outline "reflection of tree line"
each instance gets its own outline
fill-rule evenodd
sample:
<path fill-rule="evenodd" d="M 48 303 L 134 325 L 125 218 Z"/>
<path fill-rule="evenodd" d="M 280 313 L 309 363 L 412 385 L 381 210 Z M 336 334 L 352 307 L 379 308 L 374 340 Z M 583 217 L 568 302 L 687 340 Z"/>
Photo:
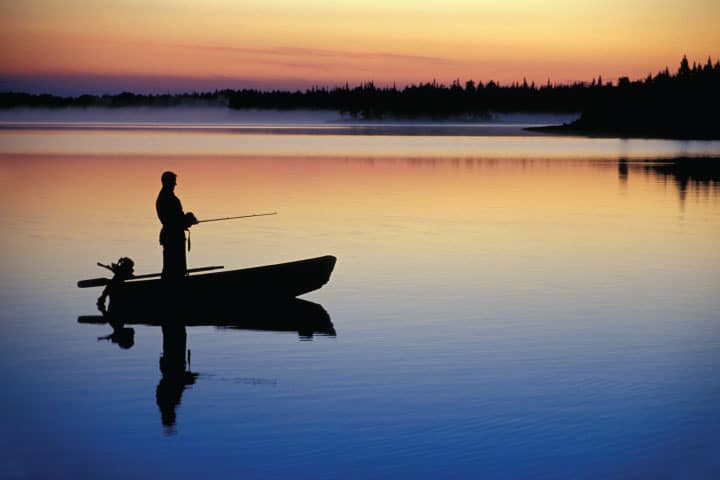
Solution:
<path fill-rule="evenodd" d="M 458 116 L 470 119 L 486 116 L 489 111 L 583 112 L 583 116 L 573 127 L 597 131 L 600 127 L 638 133 L 661 131 L 668 117 L 676 118 L 680 115 L 694 115 L 709 111 L 711 105 L 717 105 L 720 77 L 720 62 L 690 65 L 684 57 L 677 74 L 672 75 L 667 68 L 653 76 L 649 74 L 644 80 L 630 81 L 628 77 L 621 77 L 616 84 L 604 82 L 601 76 L 589 82 L 577 82 L 565 85 L 550 83 L 539 85 L 525 81 L 502 85 L 492 80 L 486 83 L 468 80 L 463 83 L 458 79 L 447 85 L 435 82 L 415 84 L 400 88 L 394 86 L 380 87 L 371 82 L 351 87 L 347 84 L 335 88 L 315 87 L 304 91 L 220 90 L 214 92 L 155 95 L 142 95 L 126 92 L 116 95 L 65 97 L 11 93 L 0 93 L 0 107 L 37 106 L 47 107 L 88 106 L 122 107 L 131 106 L 171 106 L 191 104 L 208 104 L 225 105 L 235 109 L 313 109 L 334 110 L 363 118 L 416 117 L 439 117 Z M 718 128 L 693 119 L 683 118 L 685 123 L 674 125 L 673 134 L 679 128 L 692 134 L 710 134 Z"/>
<path fill-rule="evenodd" d="M 665 182 L 668 178 L 675 183 L 678 189 L 681 200 L 683 201 L 690 188 L 702 193 L 714 192 L 720 194 L 720 158 L 702 157 L 685 157 L 665 160 L 644 161 L 630 163 L 625 159 L 618 161 L 618 174 L 621 181 L 626 181 L 631 171 L 641 172 L 646 175 L 652 175 L 662 178 Z"/>

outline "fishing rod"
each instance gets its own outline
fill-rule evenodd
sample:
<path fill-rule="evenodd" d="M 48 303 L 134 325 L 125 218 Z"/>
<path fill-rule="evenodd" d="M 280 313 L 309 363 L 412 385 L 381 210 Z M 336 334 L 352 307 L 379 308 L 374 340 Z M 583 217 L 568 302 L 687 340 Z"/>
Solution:
<path fill-rule="evenodd" d="M 202 223 L 228 220 L 254 217 L 276 215 L 278 212 L 270 212 L 268 213 L 255 214 L 247 215 L 236 216 L 217 218 L 200 220 L 196 222 L 197 224 Z M 187 248 L 189 253 L 191 249 L 191 243 L 190 234 L 188 230 Z"/>
<path fill-rule="evenodd" d="M 209 219 L 200 220 L 196 223 L 202 223 L 228 220 L 246 218 L 275 215 L 278 213 L 276 212 L 269 212 L 271 213 L 266 213 L 246 215 L 226 217 Z"/>

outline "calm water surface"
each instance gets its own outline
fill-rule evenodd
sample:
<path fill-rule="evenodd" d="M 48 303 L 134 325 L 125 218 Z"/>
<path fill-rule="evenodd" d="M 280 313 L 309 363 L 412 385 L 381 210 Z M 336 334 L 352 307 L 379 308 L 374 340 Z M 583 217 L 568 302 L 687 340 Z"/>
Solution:
<path fill-rule="evenodd" d="M 0 458 L 5 478 L 135 478 L 223 476 L 249 478 L 585 478 L 717 478 L 720 473 L 720 249 L 720 169 L 717 162 L 720 151 L 718 142 L 557 138 L 516 135 L 398 135 L 330 134 L 143 128 L 44 126 L 0 130 L 0 176 L 3 266 L 0 278 L 0 355 L 5 387 L 1 399 Z M 330 284 L 305 298 L 323 306 L 332 320 L 337 336 L 190 326 L 186 335 L 196 381 L 181 391 L 173 422 L 163 423 L 157 397 L 163 341 L 160 327 L 136 325 L 132 349 L 99 338 L 112 332 L 109 326 L 78 324 L 79 315 L 93 315 L 97 290 L 75 288 L 78 280 L 103 275 L 95 263 L 131 256 L 139 273 L 160 271 L 161 257 L 154 206 L 162 170 L 178 172 L 178 197 L 200 218 L 278 210 L 279 216 L 194 226 L 190 267 L 221 264 L 229 268 L 264 264 L 327 254 L 337 255 L 338 263 Z"/>

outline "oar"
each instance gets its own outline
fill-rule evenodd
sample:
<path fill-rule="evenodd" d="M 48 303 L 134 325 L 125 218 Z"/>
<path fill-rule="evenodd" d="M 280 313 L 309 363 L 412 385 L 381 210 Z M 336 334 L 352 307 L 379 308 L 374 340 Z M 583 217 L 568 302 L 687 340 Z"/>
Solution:
<path fill-rule="evenodd" d="M 226 217 L 209 219 L 199 220 L 197 223 L 213 222 L 218 221 L 230 220 L 235 219 L 255 217 L 264 216 L 276 215 L 278 212 L 269 212 L 271 213 L 266 213 L 246 215 Z"/>
<path fill-rule="evenodd" d="M 79 288 L 84 288 L 104 286 L 110 283 L 111 280 L 107 278 L 92 278 L 94 279 L 89 279 L 78 281 L 77 284 Z M 225 266 L 209 266 L 207 267 L 200 267 L 187 270 L 187 273 L 191 273 L 221 269 Z M 162 275 L 162 273 L 154 273 L 150 274 L 145 274 L 131 277 L 129 280 L 149 278 L 158 277 Z"/>

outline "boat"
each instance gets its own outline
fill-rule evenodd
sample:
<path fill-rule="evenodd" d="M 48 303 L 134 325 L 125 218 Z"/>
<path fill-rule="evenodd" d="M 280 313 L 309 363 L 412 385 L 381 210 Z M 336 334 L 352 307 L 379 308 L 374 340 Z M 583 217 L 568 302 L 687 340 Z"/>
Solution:
<path fill-rule="evenodd" d="M 178 281 L 168 281 L 158 278 L 146 278 L 160 274 L 144 275 L 122 279 L 92 279 L 78 282 L 78 286 L 82 287 L 107 285 L 97 306 L 103 311 L 105 295 L 111 300 L 106 312 L 117 317 L 164 313 L 175 315 L 181 312 L 191 315 L 200 314 L 219 305 L 243 305 L 273 302 L 287 302 L 299 296 L 318 289 L 327 283 L 336 263 L 336 257 L 330 255 L 285 263 L 209 273 L 189 274 Z"/>

